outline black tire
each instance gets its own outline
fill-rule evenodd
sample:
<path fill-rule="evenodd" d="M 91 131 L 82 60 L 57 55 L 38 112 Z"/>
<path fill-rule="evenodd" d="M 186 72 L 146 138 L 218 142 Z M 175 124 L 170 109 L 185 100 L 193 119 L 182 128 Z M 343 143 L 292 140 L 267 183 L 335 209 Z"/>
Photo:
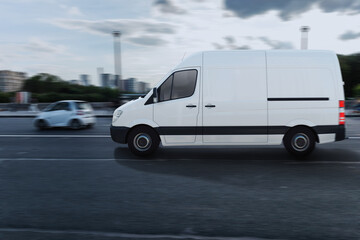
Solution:
<path fill-rule="evenodd" d="M 94 126 L 94 124 L 88 124 L 86 127 L 89 129 L 93 128 Z"/>
<path fill-rule="evenodd" d="M 36 122 L 36 126 L 39 130 L 43 130 L 49 127 L 46 121 L 41 119 Z"/>
<path fill-rule="evenodd" d="M 288 152 L 297 157 L 303 157 L 308 155 L 313 151 L 315 147 L 316 137 L 312 130 L 310 128 L 304 127 L 296 127 L 289 130 L 284 137 L 283 142 L 285 147 Z"/>
<path fill-rule="evenodd" d="M 82 126 L 79 120 L 75 119 L 73 119 L 70 123 L 70 128 L 76 130 L 81 128 Z"/>
<path fill-rule="evenodd" d="M 154 153 L 157 149 L 159 145 L 160 141 L 159 137 L 155 130 L 149 127 L 141 126 L 133 129 L 128 135 L 127 142 L 128 142 L 128 146 L 131 152 L 136 155 L 139 156 L 149 156 Z"/>

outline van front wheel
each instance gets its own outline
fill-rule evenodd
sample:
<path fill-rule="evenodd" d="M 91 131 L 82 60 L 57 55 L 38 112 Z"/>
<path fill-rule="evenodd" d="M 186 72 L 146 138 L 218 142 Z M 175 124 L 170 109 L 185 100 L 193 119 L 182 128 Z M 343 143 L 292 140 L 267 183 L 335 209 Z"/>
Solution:
<path fill-rule="evenodd" d="M 129 133 L 127 141 L 130 151 L 134 154 L 140 156 L 148 156 L 150 155 L 156 151 L 158 147 L 160 142 L 159 137 L 155 131 L 151 128 L 143 126 L 135 128 Z"/>
<path fill-rule="evenodd" d="M 309 154 L 314 150 L 315 146 L 316 137 L 311 129 L 304 127 L 295 127 L 297 128 L 290 129 L 286 134 L 283 140 L 284 144 L 285 147 L 288 152 L 296 156 L 301 157 L 305 156 Z"/>

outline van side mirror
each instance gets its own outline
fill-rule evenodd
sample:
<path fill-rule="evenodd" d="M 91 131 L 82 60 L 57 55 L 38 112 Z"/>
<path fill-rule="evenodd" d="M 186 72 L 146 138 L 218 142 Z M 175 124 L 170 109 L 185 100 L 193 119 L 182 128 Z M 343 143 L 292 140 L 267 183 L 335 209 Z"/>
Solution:
<path fill-rule="evenodd" d="M 157 88 L 153 88 L 153 96 L 152 94 L 153 98 L 153 102 L 156 103 L 158 102 L 158 97 Z"/>

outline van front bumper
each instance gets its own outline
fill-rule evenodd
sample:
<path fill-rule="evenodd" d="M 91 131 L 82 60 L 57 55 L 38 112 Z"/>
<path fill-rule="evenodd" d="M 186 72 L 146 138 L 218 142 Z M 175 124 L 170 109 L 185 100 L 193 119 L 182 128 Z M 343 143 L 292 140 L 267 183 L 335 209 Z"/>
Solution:
<path fill-rule="evenodd" d="M 114 142 L 125 144 L 126 142 L 126 137 L 129 130 L 129 128 L 127 127 L 112 126 L 111 124 L 110 129 L 111 137 Z"/>

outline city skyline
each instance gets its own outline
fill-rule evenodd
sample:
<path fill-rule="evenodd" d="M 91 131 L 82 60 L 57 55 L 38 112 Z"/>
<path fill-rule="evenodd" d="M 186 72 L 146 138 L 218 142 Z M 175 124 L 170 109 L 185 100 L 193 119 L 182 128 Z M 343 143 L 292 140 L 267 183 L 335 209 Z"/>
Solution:
<path fill-rule="evenodd" d="M 311 27 L 309 35 L 309 49 L 327 49 L 342 54 L 359 53 L 360 29 L 360 4 L 360 0 L 352 0 L 341 2 L 318 0 L 314 1 L 282 0 L 277 1 L 257 0 L 253 1 L 239 0 L 216 0 L 212 1 L 200 0 L 188 0 L 120 1 L 110 0 L 104 1 L 34 0 L 3 0 L 0 4 L 0 29 L 3 33 L 0 42 L 0 69 L 25 72 L 30 76 L 40 72 L 45 72 L 59 76 L 65 80 L 77 79 L 80 74 L 89 74 L 95 85 L 99 85 L 96 68 L 104 68 L 107 73 L 114 74 L 113 38 L 112 31 L 121 31 L 122 59 L 122 74 L 124 79 L 132 77 L 147 82 L 152 86 L 185 57 L 192 53 L 205 50 L 226 49 L 300 49 L 300 26 L 307 25 Z"/>

